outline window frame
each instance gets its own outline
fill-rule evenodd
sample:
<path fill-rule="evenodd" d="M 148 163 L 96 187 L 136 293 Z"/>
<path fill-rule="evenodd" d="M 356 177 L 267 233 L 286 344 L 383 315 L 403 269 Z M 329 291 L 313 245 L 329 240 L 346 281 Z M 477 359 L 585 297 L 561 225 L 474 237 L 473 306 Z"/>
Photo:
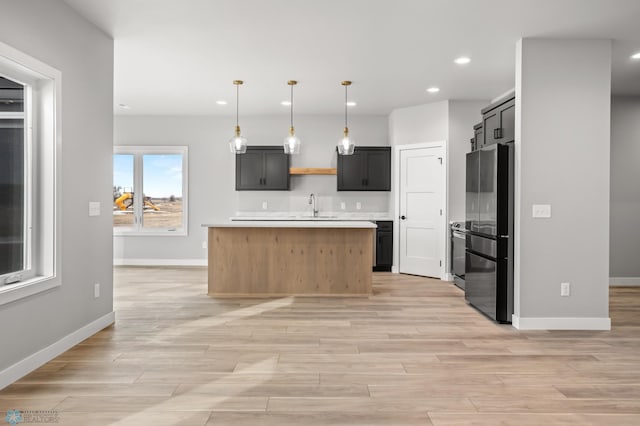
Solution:
<path fill-rule="evenodd" d="M 144 189 L 144 172 L 143 159 L 144 155 L 174 155 L 178 154 L 182 155 L 182 226 L 179 228 L 144 228 L 143 215 L 143 204 L 138 196 L 134 198 L 134 227 L 113 227 L 113 233 L 114 237 L 132 236 L 160 236 L 164 237 L 171 236 L 188 236 L 188 146 L 168 145 L 129 146 L 125 145 L 118 145 L 114 147 L 113 155 L 134 155 L 133 178 L 134 192 L 138 192 Z"/>
<path fill-rule="evenodd" d="M 59 165 L 61 154 L 61 107 L 62 75 L 60 71 L 0 41 L 0 75 L 6 78 L 25 85 L 24 125 L 25 141 L 24 163 L 25 169 L 25 270 L 1 275 L 0 281 L 0 306 L 50 289 L 61 285 L 61 260 L 59 255 L 61 248 L 60 236 L 61 222 L 60 206 L 61 188 L 60 182 L 61 172 Z M 20 277 L 19 281 L 11 284 L 5 284 L 6 277 Z"/>

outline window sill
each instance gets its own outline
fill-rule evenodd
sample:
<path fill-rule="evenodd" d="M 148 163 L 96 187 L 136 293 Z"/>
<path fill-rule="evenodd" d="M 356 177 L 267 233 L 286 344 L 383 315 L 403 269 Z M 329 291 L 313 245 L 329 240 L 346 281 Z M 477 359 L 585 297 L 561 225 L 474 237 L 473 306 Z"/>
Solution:
<path fill-rule="evenodd" d="M 169 237 L 188 236 L 188 233 L 185 231 L 181 231 L 169 232 L 165 231 L 155 232 L 151 231 L 147 232 L 114 232 L 114 237 L 143 237 L 150 236 L 159 237 L 157 236 L 164 237 Z"/>
<path fill-rule="evenodd" d="M 52 288 L 60 286 L 60 280 L 53 276 L 39 276 L 21 282 L 7 285 L 0 287 L 0 305 L 4 305 L 48 290 Z"/>

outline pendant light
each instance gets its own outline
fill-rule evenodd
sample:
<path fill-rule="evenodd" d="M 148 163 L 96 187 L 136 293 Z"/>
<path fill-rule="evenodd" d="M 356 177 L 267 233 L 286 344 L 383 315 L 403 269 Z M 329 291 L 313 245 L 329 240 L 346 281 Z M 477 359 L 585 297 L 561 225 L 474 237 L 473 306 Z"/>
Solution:
<path fill-rule="evenodd" d="M 341 141 L 337 145 L 339 155 L 353 155 L 355 147 L 355 143 L 353 139 L 349 137 L 349 133 L 347 116 L 348 98 L 348 87 L 353 83 L 350 81 L 344 81 L 340 84 L 345 87 L 345 100 L 344 104 L 345 112 L 345 120 L 344 135 Z"/>
<path fill-rule="evenodd" d="M 291 80 L 286 83 L 291 87 L 290 104 L 290 121 L 289 136 L 285 137 L 283 145 L 285 154 L 299 154 L 300 150 L 301 142 L 299 138 L 295 136 L 295 133 L 293 121 L 293 94 L 294 86 L 297 85 L 297 81 Z"/>
<path fill-rule="evenodd" d="M 239 86 L 243 84 L 243 80 L 234 80 L 233 83 L 236 87 L 236 121 L 235 134 L 229 141 L 230 151 L 235 154 L 242 154 L 246 153 L 247 147 L 247 139 L 241 136 L 241 132 L 240 127 L 238 123 L 239 109 Z"/>

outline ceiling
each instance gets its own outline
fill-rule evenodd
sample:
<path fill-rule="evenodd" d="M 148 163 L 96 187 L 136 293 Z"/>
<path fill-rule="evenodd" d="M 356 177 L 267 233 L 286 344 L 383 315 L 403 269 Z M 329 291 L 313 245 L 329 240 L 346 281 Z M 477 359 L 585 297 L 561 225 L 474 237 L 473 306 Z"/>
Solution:
<path fill-rule="evenodd" d="M 395 108 L 449 99 L 491 99 L 514 87 L 515 43 L 521 37 L 570 38 L 609 38 L 614 40 L 613 69 L 613 93 L 640 96 L 640 60 L 631 60 L 630 55 L 640 51 L 640 0 L 630 0 L 254 0 L 64 0 L 72 7 L 114 38 L 115 88 L 114 111 L 118 114 L 153 115 L 231 115 L 235 113 L 235 79 L 246 80 L 240 91 L 240 115 L 285 114 L 289 109 L 280 102 L 289 98 L 288 80 L 296 78 L 295 107 L 298 114 L 338 114 L 342 113 L 344 92 L 340 82 L 345 79 L 354 80 L 348 96 L 358 104 L 349 111 L 358 114 L 387 114 Z M 463 55 L 471 58 L 471 63 L 462 66 L 454 64 L 454 59 Z M 433 95 L 424 90 L 433 85 L 441 91 Z M 228 100 L 227 106 L 216 105 L 217 100 Z M 131 106 L 126 111 L 119 104 Z"/>

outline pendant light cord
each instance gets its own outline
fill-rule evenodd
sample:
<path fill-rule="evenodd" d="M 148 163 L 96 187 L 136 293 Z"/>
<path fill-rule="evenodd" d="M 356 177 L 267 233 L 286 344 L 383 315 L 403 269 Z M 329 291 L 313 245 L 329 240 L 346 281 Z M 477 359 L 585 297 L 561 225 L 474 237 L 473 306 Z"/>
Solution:
<path fill-rule="evenodd" d="M 347 107 L 348 97 L 347 95 L 348 87 L 349 86 L 345 85 L 345 128 L 347 128 L 348 127 L 347 122 Z"/>
<path fill-rule="evenodd" d="M 239 125 L 239 118 L 238 120 L 239 114 L 239 86 L 240 85 L 236 84 L 236 123 L 236 127 L 240 126 Z"/>
<path fill-rule="evenodd" d="M 290 117 L 291 125 L 292 129 L 294 127 L 293 122 L 293 110 L 294 106 L 293 91 L 293 83 L 291 86 L 291 102 Z"/>

